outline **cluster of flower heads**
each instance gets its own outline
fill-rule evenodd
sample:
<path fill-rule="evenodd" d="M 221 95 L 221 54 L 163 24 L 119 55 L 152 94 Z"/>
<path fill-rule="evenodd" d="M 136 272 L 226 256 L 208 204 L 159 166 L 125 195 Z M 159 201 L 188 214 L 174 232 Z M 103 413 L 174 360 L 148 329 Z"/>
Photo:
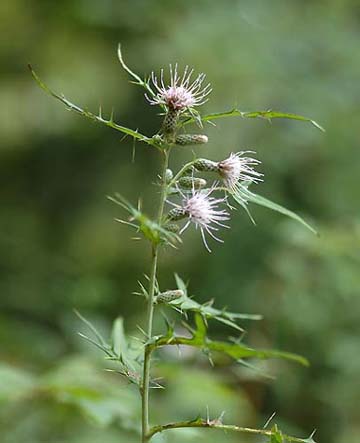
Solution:
<path fill-rule="evenodd" d="M 174 207 L 167 215 L 168 222 L 174 222 L 187 218 L 186 223 L 180 231 L 180 235 L 192 224 L 201 231 L 201 235 L 206 249 L 210 252 L 205 233 L 217 241 L 222 242 L 215 233 L 222 227 L 229 228 L 225 223 L 231 218 L 227 208 L 231 208 L 227 200 L 227 193 L 241 195 L 241 190 L 246 189 L 244 184 L 257 183 L 262 180 L 262 174 L 253 168 L 260 164 L 259 160 L 246 156 L 253 151 L 241 151 L 236 153 L 232 153 L 224 160 L 217 162 L 207 159 L 198 159 L 193 162 L 191 174 L 180 178 L 175 185 L 181 199 L 180 203 L 167 202 Z M 179 76 L 177 63 L 174 68 L 170 64 L 170 81 L 167 86 L 164 81 L 164 69 L 160 73 L 160 80 L 153 71 L 151 79 L 156 91 L 151 98 L 146 97 L 150 104 L 165 106 L 169 114 L 174 112 L 178 115 L 197 106 L 204 104 L 212 90 L 209 83 L 204 87 L 205 74 L 201 73 L 192 81 L 193 70 L 186 66 L 183 74 Z M 206 181 L 194 176 L 194 172 L 216 172 L 222 183 L 221 187 L 217 181 L 208 189 L 203 189 L 206 185 Z M 207 142 L 207 137 L 200 135 L 181 135 L 176 138 L 184 138 L 182 145 L 187 144 L 185 138 L 190 139 L 195 144 Z M 212 196 L 215 191 L 225 191 L 225 196 L 218 198 Z M 247 199 L 243 198 L 243 202 L 245 205 Z M 172 130 L 176 132 L 176 127 Z"/>
<path fill-rule="evenodd" d="M 231 153 L 227 158 L 219 162 L 215 162 L 207 159 L 199 159 L 194 162 L 193 167 L 193 171 L 210 172 L 216 172 L 222 181 L 222 185 L 216 180 L 212 186 L 206 189 L 200 189 L 206 186 L 206 181 L 193 176 L 185 177 L 191 185 L 186 187 L 191 188 L 188 192 L 182 188 L 182 183 L 180 178 L 177 188 L 178 193 L 181 197 L 181 201 L 179 204 L 168 201 L 168 203 L 174 207 L 168 214 L 168 219 L 172 221 L 177 221 L 181 219 L 187 218 L 185 225 L 180 231 L 180 235 L 192 223 L 199 229 L 206 249 L 210 252 L 205 233 L 209 234 L 215 240 L 222 242 L 215 234 L 221 227 L 226 228 L 230 227 L 223 223 L 230 219 L 230 213 L 222 206 L 230 207 L 227 200 L 227 193 L 234 194 L 241 196 L 246 188 L 244 182 L 248 185 L 250 183 L 256 183 L 261 180 L 262 174 L 256 171 L 252 166 L 257 165 L 261 162 L 253 158 L 244 156 L 247 151 L 243 151 L 235 154 Z M 225 191 L 225 196 L 218 198 L 211 196 L 217 191 Z M 246 203 L 246 198 L 242 197 L 244 205 Z"/>

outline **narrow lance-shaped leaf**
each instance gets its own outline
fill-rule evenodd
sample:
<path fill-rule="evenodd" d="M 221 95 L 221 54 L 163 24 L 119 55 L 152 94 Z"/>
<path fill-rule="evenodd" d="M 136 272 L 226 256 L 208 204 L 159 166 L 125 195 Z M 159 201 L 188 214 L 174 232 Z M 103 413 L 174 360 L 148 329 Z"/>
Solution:
<path fill-rule="evenodd" d="M 264 197 L 254 193 L 249 190 L 248 188 L 251 183 L 249 182 L 242 182 L 236 189 L 236 191 L 231 191 L 226 189 L 238 204 L 245 208 L 251 220 L 255 223 L 255 222 L 247 206 L 248 202 L 250 202 L 262 206 L 280 213 L 300 223 L 316 235 L 318 235 L 317 231 L 310 225 L 301 217 L 292 211 Z"/>
<path fill-rule="evenodd" d="M 247 202 L 250 202 L 270 209 L 280 213 L 300 223 L 316 235 L 318 235 L 317 231 L 310 225 L 301 217 L 292 211 L 264 197 L 254 193 L 250 191 L 245 187 L 241 187 L 239 192 L 243 195 Z"/>
<path fill-rule="evenodd" d="M 178 336 L 175 335 L 173 329 L 169 329 L 167 335 L 153 338 L 155 339 L 147 344 L 150 350 L 169 345 L 184 345 L 196 347 L 202 349 L 205 353 L 218 352 L 225 354 L 237 361 L 241 359 L 250 358 L 268 359 L 273 358 L 280 358 L 294 361 L 303 365 L 308 366 L 308 361 L 303 357 L 292 353 L 268 349 L 257 349 L 251 348 L 240 343 L 235 343 L 210 340 L 207 336 L 207 328 L 204 320 L 201 315 L 197 313 L 195 316 L 196 324 L 196 328 L 191 338 Z"/>
<path fill-rule="evenodd" d="M 286 119 L 302 121 L 311 123 L 315 127 L 323 132 L 325 132 L 324 128 L 315 121 L 307 117 L 291 113 L 278 112 L 273 110 L 261 111 L 252 111 L 248 112 L 235 109 L 231 109 L 233 110 L 217 113 L 212 113 L 201 117 L 202 122 L 216 120 L 222 118 L 233 117 L 237 116 L 243 118 L 260 118 L 268 120 L 279 118 Z M 182 125 L 184 125 L 195 122 L 195 118 L 189 117 L 182 122 Z"/>
<path fill-rule="evenodd" d="M 113 117 L 112 114 L 109 120 L 108 120 L 103 117 L 100 110 L 98 115 L 94 114 L 87 110 L 83 109 L 69 101 L 64 95 L 60 95 L 51 90 L 39 77 L 32 68 L 29 64 L 29 68 L 33 77 L 39 86 L 49 95 L 60 101 L 62 103 L 70 110 L 99 123 L 103 124 L 114 129 L 132 137 L 137 140 L 144 142 L 156 148 L 160 148 L 159 144 L 156 142 L 156 138 L 151 138 L 141 134 L 137 131 L 118 124 L 113 121 Z"/>

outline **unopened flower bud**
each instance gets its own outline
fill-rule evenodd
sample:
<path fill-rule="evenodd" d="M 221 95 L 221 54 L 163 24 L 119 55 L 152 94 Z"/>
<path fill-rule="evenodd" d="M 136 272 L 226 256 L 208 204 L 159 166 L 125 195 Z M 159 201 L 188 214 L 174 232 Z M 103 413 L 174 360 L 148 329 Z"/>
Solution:
<path fill-rule="evenodd" d="M 175 140 L 176 145 L 183 146 L 196 145 L 200 144 L 204 144 L 208 142 L 208 138 L 206 135 L 196 134 L 181 134 L 183 135 L 178 135 Z"/>
<path fill-rule="evenodd" d="M 170 183 L 171 179 L 172 181 L 173 175 L 173 171 L 170 169 L 166 169 L 165 176 L 165 183 Z"/>
<path fill-rule="evenodd" d="M 156 303 L 168 303 L 174 300 L 181 298 L 184 294 L 183 290 L 178 289 L 176 290 L 171 290 L 163 292 L 157 295 L 156 299 L 155 300 Z"/>
<path fill-rule="evenodd" d="M 193 165 L 194 168 L 199 171 L 208 172 L 214 172 L 218 171 L 218 163 L 207 159 L 198 159 Z"/>
<path fill-rule="evenodd" d="M 182 188 L 191 189 L 199 189 L 205 187 L 207 183 L 205 179 L 195 177 L 187 176 L 186 177 L 182 177 L 178 182 L 178 183 Z"/>
<path fill-rule="evenodd" d="M 181 207 L 171 209 L 167 215 L 167 219 L 171 221 L 175 221 L 180 220 L 186 217 L 187 215 L 187 213 L 185 209 Z"/>

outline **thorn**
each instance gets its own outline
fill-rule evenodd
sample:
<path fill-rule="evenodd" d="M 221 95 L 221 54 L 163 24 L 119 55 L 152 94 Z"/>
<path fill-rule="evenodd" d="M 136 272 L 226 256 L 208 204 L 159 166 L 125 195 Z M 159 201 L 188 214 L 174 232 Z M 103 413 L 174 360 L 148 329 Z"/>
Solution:
<path fill-rule="evenodd" d="M 131 158 L 132 163 L 135 163 L 136 147 L 136 139 L 134 138 L 133 140 L 132 159 Z"/>
<path fill-rule="evenodd" d="M 276 412 L 273 412 L 273 413 L 268 419 L 265 424 L 264 423 L 263 429 L 267 429 L 266 428 L 269 424 L 276 414 Z"/>
<path fill-rule="evenodd" d="M 206 423 L 209 424 L 210 424 L 209 410 L 209 406 L 207 404 L 206 409 Z"/>
<path fill-rule="evenodd" d="M 223 411 L 222 411 L 220 415 L 217 420 L 218 420 L 221 425 L 223 423 L 223 419 L 226 412 L 225 410 Z"/>
<path fill-rule="evenodd" d="M 138 325 L 136 325 L 136 327 L 144 336 L 145 337 L 147 338 L 147 335 L 145 331 Z"/>

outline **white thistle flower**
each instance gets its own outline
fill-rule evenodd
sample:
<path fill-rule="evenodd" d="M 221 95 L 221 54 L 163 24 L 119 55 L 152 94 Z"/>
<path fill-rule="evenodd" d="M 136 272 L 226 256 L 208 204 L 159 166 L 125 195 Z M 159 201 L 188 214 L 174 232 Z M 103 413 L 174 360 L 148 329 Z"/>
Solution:
<path fill-rule="evenodd" d="M 261 181 L 262 174 L 256 171 L 253 167 L 262 163 L 258 160 L 250 157 L 244 157 L 243 155 L 252 151 L 241 151 L 236 153 L 231 153 L 228 158 L 218 163 L 218 171 L 226 187 L 233 192 L 237 191 L 239 184 L 239 182 L 246 181 L 254 183 Z"/>
<path fill-rule="evenodd" d="M 171 202 L 167 202 L 174 206 L 176 211 L 182 214 L 189 219 L 179 233 L 182 234 L 192 222 L 196 228 L 200 228 L 202 238 L 205 246 L 210 253 L 211 251 L 206 241 L 205 232 L 217 241 L 222 242 L 224 241 L 215 236 L 214 231 L 218 231 L 218 226 L 226 228 L 230 228 L 222 223 L 230 219 L 229 214 L 226 210 L 220 209 L 218 208 L 219 204 L 226 202 L 226 198 L 216 198 L 210 197 L 213 187 L 205 191 L 196 191 L 193 189 L 191 195 L 186 195 L 179 191 L 183 199 L 181 206 Z"/>
<path fill-rule="evenodd" d="M 181 77 L 178 73 L 178 67 L 176 63 L 174 69 L 170 64 L 170 85 L 165 85 L 164 80 L 164 70 L 161 68 L 159 81 L 154 72 L 151 75 L 152 82 L 158 93 L 152 98 L 146 97 L 150 104 L 155 105 L 166 105 L 169 109 L 181 112 L 189 108 L 202 105 L 207 101 L 207 97 L 212 91 L 210 84 L 208 84 L 204 87 L 201 86 L 205 78 L 205 74 L 201 73 L 191 83 L 191 78 L 193 73 L 193 69 L 189 70 L 188 66 L 185 67 L 184 72 Z"/>

